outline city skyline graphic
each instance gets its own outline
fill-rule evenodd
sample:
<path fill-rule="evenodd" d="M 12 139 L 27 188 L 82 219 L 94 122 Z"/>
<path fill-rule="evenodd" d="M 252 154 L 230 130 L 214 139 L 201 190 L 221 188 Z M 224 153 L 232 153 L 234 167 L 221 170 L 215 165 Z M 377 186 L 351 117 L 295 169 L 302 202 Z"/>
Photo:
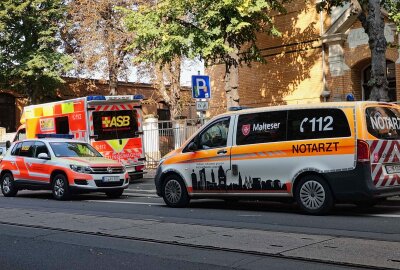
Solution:
<path fill-rule="evenodd" d="M 276 180 L 267 179 L 269 180 L 263 180 L 259 177 L 254 177 L 247 175 L 243 177 L 242 176 L 240 171 L 237 183 L 232 182 L 228 184 L 226 174 L 221 164 L 214 172 L 214 168 L 208 169 L 207 167 L 208 173 L 210 170 L 211 179 L 207 179 L 207 175 L 206 168 L 202 168 L 196 173 L 194 169 L 192 170 L 191 177 L 192 187 L 194 191 L 201 191 L 205 190 L 214 191 L 244 191 L 248 190 L 267 191 L 286 191 L 287 189 L 286 184 L 282 184 L 280 180 L 276 179 Z"/>

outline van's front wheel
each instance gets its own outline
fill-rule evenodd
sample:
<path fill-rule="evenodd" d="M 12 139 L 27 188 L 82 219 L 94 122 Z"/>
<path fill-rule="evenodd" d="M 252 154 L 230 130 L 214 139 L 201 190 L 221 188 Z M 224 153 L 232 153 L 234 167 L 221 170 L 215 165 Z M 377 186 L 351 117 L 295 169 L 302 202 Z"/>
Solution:
<path fill-rule="evenodd" d="M 302 210 L 309 214 L 320 215 L 325 214 L 333 207 L 334 203 L 333 197 L 330 188 L 322 177 L 315 175 L 309 175 L 300 179 L 300 181 L 296 187 L 295 194 L 295 198 L 298 204 Z"/>
<path fill-rule="evenodd" d="M 163 187 L 163 198 L 166 204 L 171 207 L 186 207 L 189 203 L 190 199 L 187 192 L 185 185 L 180 177 L 176 175 L 169 175 L 165 180 Z"/>

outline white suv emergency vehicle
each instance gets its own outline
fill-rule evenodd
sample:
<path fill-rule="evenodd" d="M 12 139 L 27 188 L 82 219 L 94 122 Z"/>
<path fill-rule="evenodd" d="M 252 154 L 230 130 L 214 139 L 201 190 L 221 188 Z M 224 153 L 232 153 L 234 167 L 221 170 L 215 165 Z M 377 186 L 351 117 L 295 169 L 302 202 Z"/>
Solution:
<path fill-rule="evenodd" d="M 13 143 L 3 158 L 0 162 L 0 169 L 1 189 L 4 196 L 8 197 L 15 196 L 19 190 L 26 189 L 34 190 L 43 189 L 51 189 L 53 193 L 54 198 L 58 200 L 64 200 L 68 199 L 73 191 L 86 192 L 105 192 L 107 196 L 114 198 L 120 197 L 129 184 L 129 176 L 124 166 L 119 162 L 102 157 L 102 155 L 88 143 L 76 140 L 72 140 L 49 138 L 44 139 L 35 139 L 25 140 Z"/>

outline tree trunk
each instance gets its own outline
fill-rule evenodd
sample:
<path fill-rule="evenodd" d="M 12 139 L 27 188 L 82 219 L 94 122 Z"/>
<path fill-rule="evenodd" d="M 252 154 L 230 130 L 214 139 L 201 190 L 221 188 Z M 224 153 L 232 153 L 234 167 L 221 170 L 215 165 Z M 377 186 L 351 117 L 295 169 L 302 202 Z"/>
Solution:
<path fill-rule="evenodd" d="M 228 111 L 230 107 L 236 107 L 240 106 L 239 104 L 240 96 L 239 98 L 238 81 L 239 77 L 238 70 L 238 51 L 236 50 L 232 53 L 230 53 L 228 58 L 225 62 L 225 76 L 224 78 L 227 108 Z"/>
<path fill-rule="evenodd" d="M 371 78 L 368 83 L 372 88 L 369 100 L 382 101 L 389 101 L 388 92 L 388 85 L 386 73 L 386 59 L 385 55 L 387 46 L 387 42 L 384 33 L 384 19 L 381 11 L 380 0 L 368 0 L 368 14 L 366 17 L 365 11 L 360 14 L 359 17 L 365 31 L 369 38 L 369 47 L 371 51 Z"/>
<path fill-rule="evenodd" d="M 172 62 L 168 64 L 164 67 L 168 76 L 168 78 L 170 82 L 170 101 L 168 105 L 169 105 L 171 116 L 171 120 L 174 120 L 182 116 L 182 105 L 180 89 L 180 82 L 181 62 L 181 58 L 177 58 L 172 61 Z"/>
<path fill-rule="evenodd" d="M 114 68 L 110 68 L 109 75 L 109 94 L 112 95 L 117 95 L 118 82 L 118 78 L 117 73 Z"/>

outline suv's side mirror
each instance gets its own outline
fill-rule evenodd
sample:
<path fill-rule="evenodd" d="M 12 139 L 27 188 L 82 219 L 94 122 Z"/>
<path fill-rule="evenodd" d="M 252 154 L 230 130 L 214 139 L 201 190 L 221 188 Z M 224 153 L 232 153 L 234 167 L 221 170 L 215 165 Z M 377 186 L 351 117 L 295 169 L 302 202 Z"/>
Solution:
<path fill-rule="evenodd" d="M 8 140 L 7 139 L 5 146 L 6 146 L 6 150 L 8 150 L 10 148 L 11 144 L 12 143 Z"/>
<path fill-rule="evenodd" d="M 50 160 L 50 158 L 48 154 L 46 153 L 39 153 L 38 156 L 39 159 Z"/>
<path fill-rule="evenodd" d="M 198 150 L 198 147 L 196 143 L 192 141 L 193 142 L 190 142 L 187 148 L 189 151 L 193 152 Z"/>

